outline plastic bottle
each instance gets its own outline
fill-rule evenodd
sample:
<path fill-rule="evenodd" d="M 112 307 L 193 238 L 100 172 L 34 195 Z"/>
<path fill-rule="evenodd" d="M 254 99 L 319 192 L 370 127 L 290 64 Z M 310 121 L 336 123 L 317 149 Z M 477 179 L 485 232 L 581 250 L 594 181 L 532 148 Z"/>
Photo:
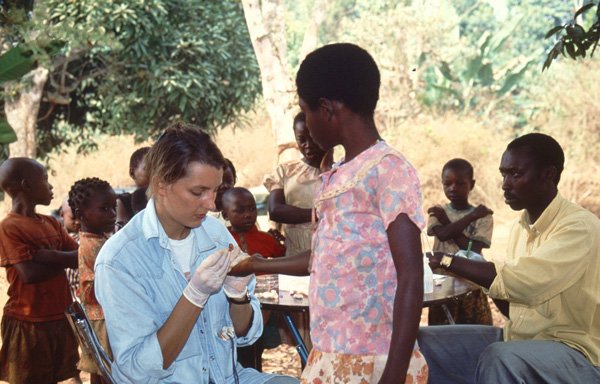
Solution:
<path fill-rule="evenodd" d="M 423 266 L 424 272 L 423 276 L 424 282 L 424 293 L 433 293 L 434 288 L 433 273 L 429 265 L 429 261 L 425 254 L 423 256 Z"/>

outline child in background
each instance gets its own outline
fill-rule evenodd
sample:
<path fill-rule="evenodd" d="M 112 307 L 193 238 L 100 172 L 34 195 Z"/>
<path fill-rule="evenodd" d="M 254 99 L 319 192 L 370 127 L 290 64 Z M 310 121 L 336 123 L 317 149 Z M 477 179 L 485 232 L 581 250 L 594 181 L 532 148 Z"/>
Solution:
<path fill-rule="evenodd" d="M 133 179 L 137 189 L 131 194 L 131 207 L 134 215 L 146 207 L 147 201 L 147 190 L 149 182 L 146 167 L 145 157 L 151 147 L 142 147 L 133 152 L 130 158 L 129 175 Z"/>
<path fill-rule="evenodd" d="M 466 254 L 474 252 L 478 254 L 482 254 L 482 249 L 490 247 L 493 228 L 492 211 L 484 205 L 472 206 L 467 199 L 475 184 L 472 165 L 464 159 L 456 158 L 447 162 L 442 169 L 442 184 L 444 193 L 450 202 L 442 206 L 438 205 L 428 208 L 429 219 L 427 229 L 427 235 L 435 237 L 433 251 L 455 254 L 462 249 Z M 481 289 L 477 289 L 461 300 L 446 304 L 456 324 L 483 324 L 492 325 L 493 321 L 489 304 L 486 296 Z M 448 324 L 448 319 L 441 305 L 434 305 L 429 308 L 428 325 Z"/>
<path fill-rule="evenodd" d="M 95 333 L 104 349 L 112 359 L 110 347 L 106 331 L 103 312 L 95 296 L 94 289 L 94 265 L 98 254 L 101 248 L 114 228 L 116 219 L 116 195 L 109 183 L 97 178 L 86 178 L 76 182 L 69 191 L 69 204 L 75 216 L 81 222 L 79 253 L 80 290 L 79 294 L 81 301 Z M 78 369 L 91 373 L 91 384 L 98 384 L 103 382 L 100 376 L 101 372 L 95 363 L 93 357 L 84 352 L 78 364 Z"/>
<path fill-rule="evenodd" d="M 256 225 L 257 215 L 256 202 L 251 192 L 245 188 L 235 187 L 224 192 L 222 199 L 222 208 L 223 218 L 231 223 L 228 229 L 241 249 L 248 254 L 258 254 L 265 258 L 275 258 L 284 256 L 286 248 L 269 233 L 258 230 Z M 262 354 L 265 348 L 274 348 L 281 343 L 276 323 L 270 315 L 270 311 L 262 310 L 264 327 L 263 334 L 253 345 L 237 348 L 239 362 L 246 368 L 254 368 L 262 372 Z M 257 290 L 259 282 L 260 277 L 257 277 Z"/>
<path fill-rule="evenodd" d="M 217 219 L 226 226 L 230 224 L 224 219 L 222 211 L 223 209 L 223 196 L 225 192 L 234 187 L 237 181 L 237 177 L 236 170 L 233 164 L 229 159 L 225 158 L 226 165 L 223 169 L 223 175 L 221 184 L 218 188 L 216 193 L 215 202 L 215 211 L 209 211 L 208 215 Z"/>
<path fill-rule="evenodd" d="M 116 228 L 117 230 L 123 227 L 136 213 L 145 208 L 147 201 L 146 193 L 149 181 L 145 167 L 145 163 L 144 158 L 151 147 L 143 147 L 134 151 L 130 157 L 129 166 L 129 174 L 134 182 L 136 188 L 132 193 L 124 192 L 117 195 L 117 223 Z"/>
<path fill-rule="evenodd" d="M 314 143 L 305 124 L 305 114 L 301 112 L 294 117 L 293 129 L 298 147 L 303 157 L 299 160 L 289 161 L 278 166 L 274 174 L 266 177 L 263 184 L 269 192 L 268 208 L 269 212 L 269 219 L 283 225 L 283 230 L 286 240 L 286 255 L 293 255 L 310 249 L 312 232 L 311 228 L 312 212 L 314 197 L 320 183 L 319 175 L 321 172 L 320 168 L 325 152 Z"/>
<path fill-rule="evenodd" d="M 225 192 L 223 196 L 223 217 L 230 222 L 229 230 L 241 249 L 248 254 L 255 254 L 257 253 L 266 258 L 283 257 L 287 249 L 269 233 L 260 231 L 256 225 L 257 215 L 256 202 L 251 192 L 245 188 L 239 187 L 233 187 Z"/>
<path fill-rule="evenodd" d="M 63 201 L 59 211 L 63 225 L 71 237 L 77 242 L 79 242 L 79 236 L 80 222 L 73 215 L 73 213 L 68 203 L 68 196 Z M 69 285 L 73 299 L 77 301 L 79 285 L 79 273 L 78 269 L 65 268 Z"/>
<path fill-rule="evenodd" d="M 0 265 L 5 268 L 9 284 L 7 301 L 4 310 L 1 329 L 2 345 L 0 352 L 0 380 L 18 384 L 41 383 L 54 383 L 78 376 L 76 365 L 78 358 L 77 342 L 64 313 L 72 301 L 64 268 L 77 268 L 77 244 L 58 221 L 52 217 L 35 213 L 36 205 L 49 205 L 53 197 L 52 186 L 48 181 L 48 175 L 44 166 L 33 159 L 23 158 L 10 158 L 0 165 L 0 186 L 12 199 L 12 209 L 0 224 Z"/>

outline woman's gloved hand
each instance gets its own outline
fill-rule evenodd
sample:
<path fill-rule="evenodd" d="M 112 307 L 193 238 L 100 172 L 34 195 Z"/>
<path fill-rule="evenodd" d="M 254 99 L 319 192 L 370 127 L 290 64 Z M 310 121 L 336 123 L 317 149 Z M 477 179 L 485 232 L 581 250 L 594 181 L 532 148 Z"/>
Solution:
<path fill-rule="evenodd" d="M 207 301 L 209 296 L 219 291 L 223 285 L 226 275 L 230 269 L 231 259 L 230 254 L 232 253 L 227 249 L 222 249 L 207 257 L 197 268 L 183 292 L 184 296 L 193 304 L 201 308 L 203 308 Z"/>

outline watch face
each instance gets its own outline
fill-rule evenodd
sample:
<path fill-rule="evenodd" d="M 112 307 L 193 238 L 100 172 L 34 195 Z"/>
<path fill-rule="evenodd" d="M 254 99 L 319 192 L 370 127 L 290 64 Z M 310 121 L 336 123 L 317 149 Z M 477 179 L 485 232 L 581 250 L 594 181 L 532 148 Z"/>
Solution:
<path fill-rule="evenodd" d="M 452 256 L 446 255 L 444 255 L 441 260 L 440 263 L 440 265 L 445 267 L 449 267 L 452 261 Z"/>

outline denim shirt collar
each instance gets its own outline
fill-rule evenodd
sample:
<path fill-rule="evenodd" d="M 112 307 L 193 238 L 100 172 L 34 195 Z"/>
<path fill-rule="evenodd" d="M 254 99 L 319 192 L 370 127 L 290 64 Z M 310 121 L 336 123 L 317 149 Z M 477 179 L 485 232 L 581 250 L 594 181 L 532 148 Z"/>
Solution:
<path fill-rule="evenodd" d="M 152 238 L 157 238 L 160 246 L 165 249 L 172 251 L 168 236 L 161 224 L 156 212 L 155 202 L 153 198 L 148 201 L 142 221 L 142 232 L 144 237 L 147 241 L 151 241 Z M 215 249 L 216 250 L 218 246 L 211 238 L 206 231 L 202 223 L 200 226 L 192 229 L 195 236 L 195 243 L 196 255 Z M 197 265 L 198 260 L 195 260 L 194 267 Z"/>

